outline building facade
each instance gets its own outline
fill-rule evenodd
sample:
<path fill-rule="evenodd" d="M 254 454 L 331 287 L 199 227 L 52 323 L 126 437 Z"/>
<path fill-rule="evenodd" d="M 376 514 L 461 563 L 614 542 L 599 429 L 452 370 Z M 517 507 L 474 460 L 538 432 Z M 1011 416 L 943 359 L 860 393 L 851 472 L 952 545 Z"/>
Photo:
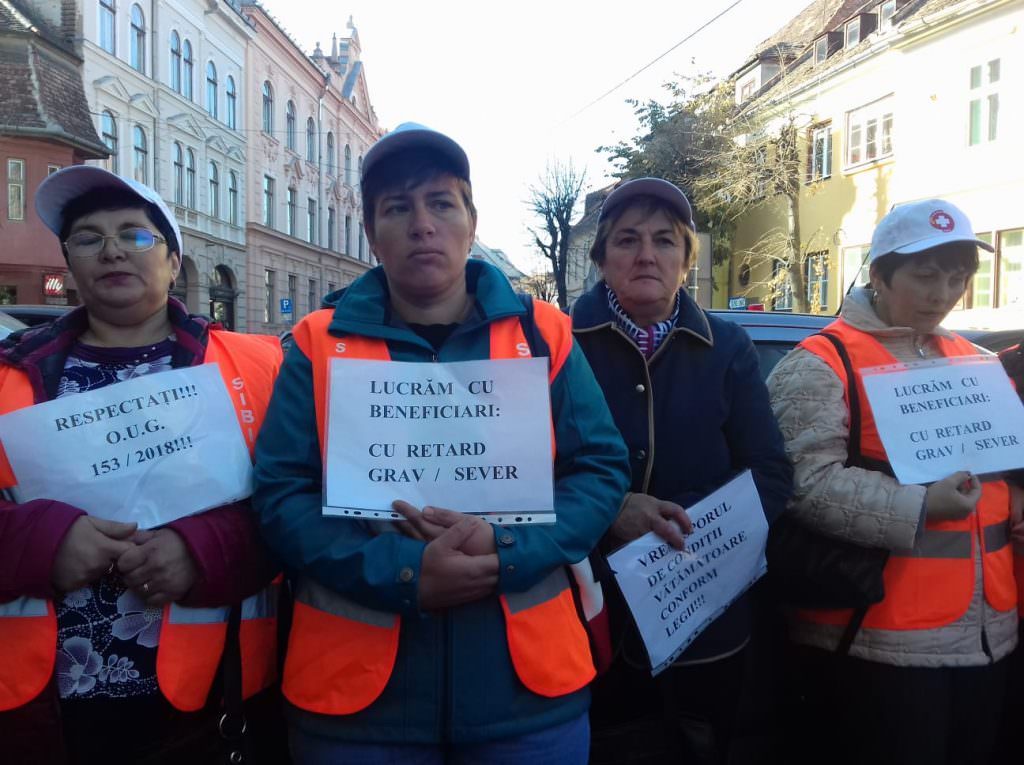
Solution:
<path fill-rule="evenodd" d="M 97 132 L 111 154 L 104 165 L 121 176 L 132 177 L 155 188 L 173 209 L 184 236 L 181 273 L 172 292 L 185 301 L 191 311 L 209 314 L 231 329 L 245 329 L 247 269 L 245 242 L 245 206 L 240 198 L 246 187 L 246 96 L 243 77 L 246 45 L 253 32 L 236 3 L 222 0 L 138 0 L 121 4 L 111 0 L 77 0 L 85 89 Z"/>
<path fill-rule="evenodd" d="M 58 241 L 36 215 L 33 202 L 35 190 L 48 174 L 70 165 L 107 156 L 106 151 L 94 129 L 82 87 L 81 72 L 82 61 L 74 47 L 76 14 L 64 5 L 21 0 L 0 0 L 0 172 L 4 178 L 0 191 L 0 304 L 77 303 Z"/>
<path fill-rule="evenodd" d="M 762 46 L 763 51 L 736 74 L 737 102 L 778 116 L 797 114 L 804 141 L 803 184 L 800 199 L 801 248 L 809 301 L 822 313 L 835 313 L 849 286 L 867 281 L 865 260 L 873 228 L 893 204 L 934 197 L 946 198 L 967 212 L 979 236 L 995 245 L 995 254 L 981 252 L 981 266 L 963 302 L 963 308 L 1024 308 L 1024 168 L 1019 140 L 1024 123 L 1024 3 L 1020 0 L 893 0 L 865 2 L 818 0 Z M 772 275 L 735 259 L 720 271 L 716 304 L 723 305 L 727 297 L 745 297 L 748 302 L 762 302 L 762 289 Z M 740 221 L 734 239 L 734 253 L 752 247 L 765 232 L 786 224 L 786 205 L 780 200 L 770 200 Z M 786 294 L 773 301 L 777 310 L 790 307 Z M 767 70 L 779 62 L 781 50 L 786 72 Z"/>
<path fill-rule="evenodd" d="M 375 264 L 363 227 L 359 177 L 363 156 L 381 133 L 368 93 L 358 34 L 350 18 L 344 37 L 333 36 L 329 56 L 318 45 L 310 57 L 260 4 L 242 6 L 254 32 L 246 52 L 246 120 L 251 126 L 248 161 L 249 186 L 245 199 L 249 256 L 247 326 L 253 331 L 278 333 L 290 328 L 299 318 L 320 306 L 322 296 L 349 283 Z"/>

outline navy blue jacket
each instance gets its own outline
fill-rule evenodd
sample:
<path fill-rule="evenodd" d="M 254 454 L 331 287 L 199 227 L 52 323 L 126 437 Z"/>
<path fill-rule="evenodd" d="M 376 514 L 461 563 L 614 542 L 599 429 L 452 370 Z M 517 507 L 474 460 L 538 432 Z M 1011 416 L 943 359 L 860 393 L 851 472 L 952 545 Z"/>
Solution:
<path fill-rule="evenodd" d="M 573 308 L 573 331 L 603 390 L 615 421 L 629 449 L 632 476 L 631 489 L 688 507 L 746 469 L 751 468 L 769 524 L 782 512 L 791 493 L 792 471 L 759 369 L 758 355 L 749 337 L 740 326 L 704 313 L 683 288 L 680 292 L 680 310 L 676 325 L 649 360 L 618 326 L 607 301 L 606 285 L 602 282 L 578 299 Z M 684 662 L 727 655 L 742 646 L 749 636 L 751 616 L 747 597 L 742 597 L 704 632 L 680 658 Z"/>

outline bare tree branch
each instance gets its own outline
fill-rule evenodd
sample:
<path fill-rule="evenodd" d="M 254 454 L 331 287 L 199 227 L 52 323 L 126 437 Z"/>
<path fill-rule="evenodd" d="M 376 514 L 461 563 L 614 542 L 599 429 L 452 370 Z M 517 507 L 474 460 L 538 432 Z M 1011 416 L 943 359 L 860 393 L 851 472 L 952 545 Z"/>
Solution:
<path fill-rule="evenodd" d="M 530 228 L 536 247 L 549 260 L 559 306 L 563 309 L 567 307 L 567 290 L 566 277 L 572 220 L 586 177 L 585 171 L 576 169 L 571 161 L 566 163 L 557 162 L 548 165 L 538 184 L 531 186 L 527 206 L 540 221 L 539 230 Z"/>

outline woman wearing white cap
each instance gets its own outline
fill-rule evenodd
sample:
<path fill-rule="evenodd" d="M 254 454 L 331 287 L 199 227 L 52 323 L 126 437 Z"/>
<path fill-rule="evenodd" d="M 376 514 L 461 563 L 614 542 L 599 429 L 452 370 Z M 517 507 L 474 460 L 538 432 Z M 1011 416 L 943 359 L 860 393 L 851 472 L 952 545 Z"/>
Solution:
<path fill-rule="evenodd" d="M 643 177 L 620 184 L 603 202 L 591 255 L 603 278 L 573 306 L 573 331 L 595 373 L 630 452 L 631 491 L 603 545 L 605 549 L 620 545 L 653 530 L 677 548 L 683 548 L 683 532 L 692 530 L 685 509 L 750 468 L 768 521 L 782 513 L 791 488 L 791 470 L 772 414 L 754 346 L 742 327 L 705 313 L 688 294 L 686 280 L 698 252 L 692 210 L 683 192 L 669 181 Z M 596 762 L 663 762 L 670 755 L 685 763 L 727 763 L 745 672 L 752 617 L 750 598 L 742 596 L 706 628 L 669 669 L 654 679 L 624 605 L 612 598 L 613 632 L 621 649 L 608 675 L 596 682 L 593 719 Z"/>
<path fill-rule="evenodd" d="M 17 503 L 0 498 L 0 760 L 7 762 L 138 763 L 206 763 L 223 757 L 217 727 L 220 696 L 211 692 L 224 646 L 228 607 L 264 589 L 274 570 L 258 534 L 247 498 L 146 530 L 86 513 L 65 493 L 61 502 L 44 496 Z M 217 361 L 226 387 L 246 394 L 245 416 L 235 401 L 240 423 L 247 418 L 251 450 L 282 353 L 264 339 L 220 331 L 167 295 L 181 265 L 182 235 L 170 211 L 154 189 L 91 166 L 72 166 L 47 177 L 36 193 L 36 208 L 44 224 L 57 235 L 83 305 L 52 323 L 11 335 L 0 344 L 0 414 L 156 373 Z M 275 623 L 272 614 L 249 610 L 242 619 L 246 690 L 250 694 L 273 681 Z M 78 454 L 61 454 L 56 444 L 49 462 L 34 469 L 70 471 Z M 205 478 L 200 470 L 180 477 L 182 496 Z M 0 487 L 19 483 L 4 459 L 0 461 Z M 120 452 L 102 471 L 118 469 L 127 458 Z M 122 484 L 125 495 L 135 490 L 138 475 Z"/>
<path fill-rule="evenodd" d="M 958 472 L 928 486 L 900 484 L 893 475 L 860 381 L 859 370 L 884 364 L 978 354 L 975 346 L 939 325 L 963 295 L 978 266 L 977 247 L 992 248 L 976 238 L 967 216 L 948 201 L 933 199 L 896 206 L 876 227 L 870 250 L 870 286 L 852 291 L 838 318 L 819 335 L 807 339 L 775 368 L 767 384 L 795 471 L 795 497 L 788 511 L 794 520 L 824 536 L 889 552 L 884 567 L 884 600 L 859 610 L 798 610 L 791 616 L 790 631 L 808 687 L 806 709 L 795 720 L 795 744 L 804 743 L 808 760 L 859 763 L 986 763 L 991 755 L 1004 697 L 1007 659 L 1017 644 L 1017 605 L 1009 531 L 1010 503 L 1006 484 Z M 850 401 L 857 401 L 861 426 L 851 432 L 851 415 Z"/>
<path fill-rule="evenodd" d="M 267 540 L 295 577 L 295 608 L 282 685 L 288 705 L 293 758 L 304 765 L 339 763 L 477 763 L 491 765 L 582 765 L 587 761 L 589 684 L 595 673 L 589 642 L 573 599 L 566 567 L 585 558 L 612 521 L 626 488 L 625 452 L 600 391 L 562 313 L 547 303 L 523 301 L 496 267 L 468 257 L 477 225 L 466 154 L 450 137 L 409 122 L 379 140 L 363 158 L 361 185 L 366 231 L 380 265 L 326 300 L 330 307 L 309 315 L 297 325 L 258 444 L 255 501 Z M 392 506 L 407 519 L 400 534 L 391 522 L 325 516 L 325 432 L 330 408 L 355 406 L 348 390 L 328 390 L 329 370 L 364 361 L 417 363 L 504 360 L 491 368 L 546 354 L 551 427 L 541 429 L 540 442 L 516 444 L 521 451 L 551 457 L 555 518 L 552 524 L 490 525 L 480 516 L 397 501 Z M 503 438 L 504 421 L 495 419 L 478 424 L 490 445 Z M 397 443 L 396 457 L 448 447 L 442 444 Z M 511 483 L 480 480 L 477 494 L 501 495 Z M 409 498 L 408 486 L 395 482 L 389 500 Z M 427 400 L 450 406 L 460 400 L 440 394 Z M 467 463 L 450 459 L 439 470 Z"/>

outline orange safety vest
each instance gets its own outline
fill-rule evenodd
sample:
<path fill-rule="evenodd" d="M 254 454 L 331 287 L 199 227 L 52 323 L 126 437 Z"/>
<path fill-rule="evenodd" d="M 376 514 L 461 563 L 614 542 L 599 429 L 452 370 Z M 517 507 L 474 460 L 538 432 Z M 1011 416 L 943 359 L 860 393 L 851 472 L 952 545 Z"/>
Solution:
<path fill-rule="evenodd" d="M 976 546 L 980 545 L 984 593 L 988 603 L 998 612 L 1014 609 L 1017 603 L 1012 551 L 1009 541 L 1009 490 L 1004 481 L 985 482 L 976 511 L 961 521 L 935 521 L 926 519 L 925 526 L 912 550 L 892 552 L 884 570 L 885 597 L 881 602 L 868 608 L 862 627 L 890 630 L 932 629 L 951 624 L 968 611 L 974 589 Z M 846 348 L 854 370 L 899 363 L 877 339 L 839 319 L 822 330 L 839 338 Z M 862 384 L 857 385 L 862 415 L 861 446 L 863 455 L 873 460 L 888 461 Z M 846 386 L 846 372 L 834 346 L 823 337 L 812 336 L 799 343 L 801 347 L 822 358 Z M 945 357 L 975 355 L 979 352 L 969 341 L 955 335 L 951 338 L 935 336 L 940 352 Z M 800 610 L 800 618 L 819 623 L 845 625 L 850 621 L 851 610 Z"/>
<path fill-rule="evenodd" d="M 157 679 L 161 692 L 174 707 L 182 711 L 195 711 L 204 707 L 216 674 L 225 642 L 230 607 L 191 608 L 172 603 L 164 607 L 156 661 Z M 0 605 L 0 712 L 24 705 L 41 693 L 52 675 L 57 651 L 57 619 L 52 601 L 24 596 Z M 217 363 L 230 395 L 250 453 L 263 420 L 282 357 L 281 349 L 256 336 L 240 334 L 211 330 L 203 363 Z M 276 678 L 277 599 L 280 582 L 276 582 L 243 601 L 239 637 L 243 671 L 243 694 L 246 698 L 269 686 Z M 0 369 L 0 415 L 35 404 L 33 388 L 23 371 L 4 365 Z M 16 486 L 16 479 L 0 446 L 0 487 Z"/>
<path fill-rule="evenodd" d="M 338 715 L 355 713 L 369 706 L 382 693 L 392 673 L 398 651 L 401 615 L 369 609 L 304 577 L 297 582 L 293 619 L 282 683 L 283 694 L 296 706 L 315 713 Z M 570 587 L 567 569 L 562 567 L 525 592 L 503 594 L 500 599 L 506 622 L 506 638 L 515 672 L 526 687 L 540 696 L 558 697 L 585 687 L 596 676 L 587 634 L 582 625 Z M 313 389 L 321 454 L 325 448 L 324 431 L 328 407 L 328 376 L 331 359 L 391 360 L 385 341 L 350 335 L 339 338 L 327 333 L 334 312 L 328 309 L 309 314 L 293 330 L 294 341 L 313 363 Z M 548 380 L 554 380 L 571 350 L 572 338 L 568 319 L 550 305 L 536 300 L 534 318 L 552 353 Z M 491 359 L 529 358 L 532 353 L 517 316 L 494 321 L 490 326 Z M 556 452 L 552 427 L 552 456 Z"/>

